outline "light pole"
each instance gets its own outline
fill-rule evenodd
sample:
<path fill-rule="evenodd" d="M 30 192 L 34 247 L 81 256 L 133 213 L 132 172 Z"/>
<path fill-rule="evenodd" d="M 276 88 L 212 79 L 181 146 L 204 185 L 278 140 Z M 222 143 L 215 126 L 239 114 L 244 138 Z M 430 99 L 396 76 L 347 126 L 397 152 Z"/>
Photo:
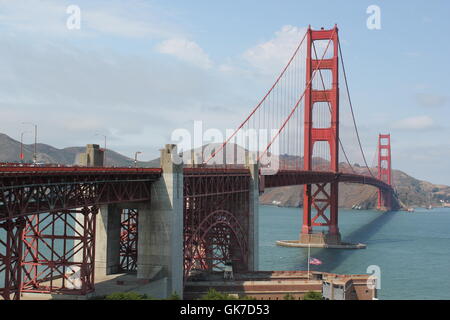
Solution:
<path fill-rule="evenodd" d="M 137 166 L 137 155 L 143 153 L 139 151 L 135 152 L 134 164 L 136 168 Z"/>
<path fill-rule="evenodd" d="M 23 131 L 25 132 L 21 132 L 20 145 L 20 162 L 23 163 L 24 156 L 23 151 L 23 137 L 25 133 L 30 132 L 28 131 Z"/>
<path fill-rule="evenodd" d="M 106 167 L 106 139 L 107 139 L 106 135 L 101 134 L 99 133 L 94 134 L 97 136 L 103 136 L 104 138 L 104 147 L 103 162 L 103 166 Z"/>
<path fill-rule="evenodd" d="M 37 124 L 30 122 L 24 122 L 21 124 L 26 124 L 33 125 L 34 127 L 34 137 L 35 137 L 33 158 L 33 163 L 36 164 L 37 160 Z"/>

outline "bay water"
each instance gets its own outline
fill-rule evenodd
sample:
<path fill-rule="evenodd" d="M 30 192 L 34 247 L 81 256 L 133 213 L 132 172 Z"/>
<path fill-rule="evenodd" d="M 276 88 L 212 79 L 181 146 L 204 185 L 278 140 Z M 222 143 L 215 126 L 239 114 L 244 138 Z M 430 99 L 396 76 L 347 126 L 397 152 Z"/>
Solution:
<path fill-rule="evenodd" d="M 322 261 L 322 266 L 311 265 L 309 269 L 342 274 L 372 274 L 370 265 L 380 267 L 380 288 L 378 292 L 379 299 L 450 299 L 450 208 L 435 208 L 431 210 L 417 209 L 413 212 L 393 212 L 385 213 L 369 210 L 339 210 L 339 225 L 343 242 L 362 243 L 367 245 L 367 249 L 348 250 L 311 248 L 311 256 Z M 302 219 L 302 208 L 286 208 L 274 206 L 260 206 L 260 266 L 260 270 L 307 270 L 308 248 L 293 248 L 279 247 L 274 243 L 278 240 L 298 240 Z"/>

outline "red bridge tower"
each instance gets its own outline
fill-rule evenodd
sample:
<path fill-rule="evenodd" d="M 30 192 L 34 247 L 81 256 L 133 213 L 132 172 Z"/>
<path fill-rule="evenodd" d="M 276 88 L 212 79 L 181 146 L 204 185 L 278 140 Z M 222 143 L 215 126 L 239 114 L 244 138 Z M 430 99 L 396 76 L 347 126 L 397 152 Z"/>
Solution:
<path fill-rule="evenodd" d="M 391 151 L 390 134 L 379 134 L 378 145 L 378 174 L 377 178 L 385 182 L 390 185 L 392 185 L 391 174 Z M 379 188 L 378 195 L 378 204 L 377 206 L 379 210 L 384 210 L 392 208 L 392 192 L 384 192 Z"/>
<path fill-rule="evenodd" d="M 336 25 L 332 30 L 313 30 L 309 28 L 307 32 L 306 73 L 306 84 L 304 124 L 304 170 L 309 171 L 313 170 L 312 161 L 314 146 L 316 142 L 324 141 L 328 143 L 330 150 L 330 171 L 339 172 L 339 83 L 338 54 L 339 50 L 338 37 L 338 29 Z M 305 185 L 303 205 L 303 224 L 300 237 L 300 243 L 340 244 L 340 235 L 338 227 L 338 182 L 321 183 Z M 327 103 L 331 114 L 329 128 L 316 127 L 313 121 L 313 109 L 317 103 Z M 332 84 L 330 89 L 317 90 L 312 88 L 313 78 L 318 77 L 322 78 L 321 70 L 327 70 L 331 71 Z M 333 52 L 332 58 L 325 58 L 325 53 L 321 56 L 317 56 L 315 41 L 327 40 L 326 52 Z M 312 232 L 314 226 L 328 227 L 328 234 L 316 234 Z M 313 207 L 315 211 L 315 217 L 311 216 Z M 314 52 L 316 59 L 311 56 Z"/>

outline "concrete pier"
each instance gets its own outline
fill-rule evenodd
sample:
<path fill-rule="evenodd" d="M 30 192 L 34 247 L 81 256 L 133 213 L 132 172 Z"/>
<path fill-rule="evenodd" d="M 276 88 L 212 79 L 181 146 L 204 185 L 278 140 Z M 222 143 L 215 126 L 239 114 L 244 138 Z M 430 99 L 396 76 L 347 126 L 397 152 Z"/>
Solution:
<path fill-rule="evenodd" d="M 102 167 L 104 164 L 104 150 L 100 149 L 99 145 L 97 144 L 89 144 L 87 145 L 86 146 L 86 151 L 87 152 L 78 154 L 76 164 L 81 166 L 92 167 Z"/>
<path fill-rule="evenodd" d="M 120 254 L 120 240 L 121 218 L 121 210 L 116 204 L 111 204 L 109 205 L 103 205 L 99 207 L 99 212 L 96 218 L 96 233 L 95 244 L 96 248 L 95 253 L 95 276 L 101 277 L 119 272 Z"/>
<path fill-rule="evenodd" d="M 176 145 L 167 145 L 161 152 L 161 167 L 163 171 L 162 177 L 152 185 L 151 203 L 140 203 L 138 207 L 139 213 L 138 239 L 137 278 L 145 282 L 167 277 L 167 296 L 174 292 L 182 297 L 183 291 L 183 170 L 182 165 L 173 164 L 172 153 L 176 152 Z"/>

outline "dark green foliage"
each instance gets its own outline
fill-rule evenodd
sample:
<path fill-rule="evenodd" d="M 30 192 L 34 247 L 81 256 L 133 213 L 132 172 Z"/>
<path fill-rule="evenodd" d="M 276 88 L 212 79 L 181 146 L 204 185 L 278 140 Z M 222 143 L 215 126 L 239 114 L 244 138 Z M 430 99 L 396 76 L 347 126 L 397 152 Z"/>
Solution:
<path fill-rule="evenodd" d="M 214 288 L 210 288 L 208 292 L 199 299 L 200 300 L 255 300 L 255 298 L 247 296 L 242 297 L 238 298 L 233 296 L 229 294 L 219 292 L 215 289 Z"/>
<path fill-rule="evenodd" d="M 296 300 L 294 296 L 290 293 L 287 293 L 284 297 L 283 299 L 286 300 Z"/>
<path fill-rule="evenodd" d="M 303 300 L 323 300 L 323 297 L 321 293 L 320 292 L 316 292 L 310 291 L 304 295 Z"/>
<path fill-rule="evenodd" d="M 113 293 L 105 297 L 105 300 L 152 300 L 152 298 L 151 298 L 144 294 L 144 295 L 133 292 L 116 292 L 118 293 Z"/>

